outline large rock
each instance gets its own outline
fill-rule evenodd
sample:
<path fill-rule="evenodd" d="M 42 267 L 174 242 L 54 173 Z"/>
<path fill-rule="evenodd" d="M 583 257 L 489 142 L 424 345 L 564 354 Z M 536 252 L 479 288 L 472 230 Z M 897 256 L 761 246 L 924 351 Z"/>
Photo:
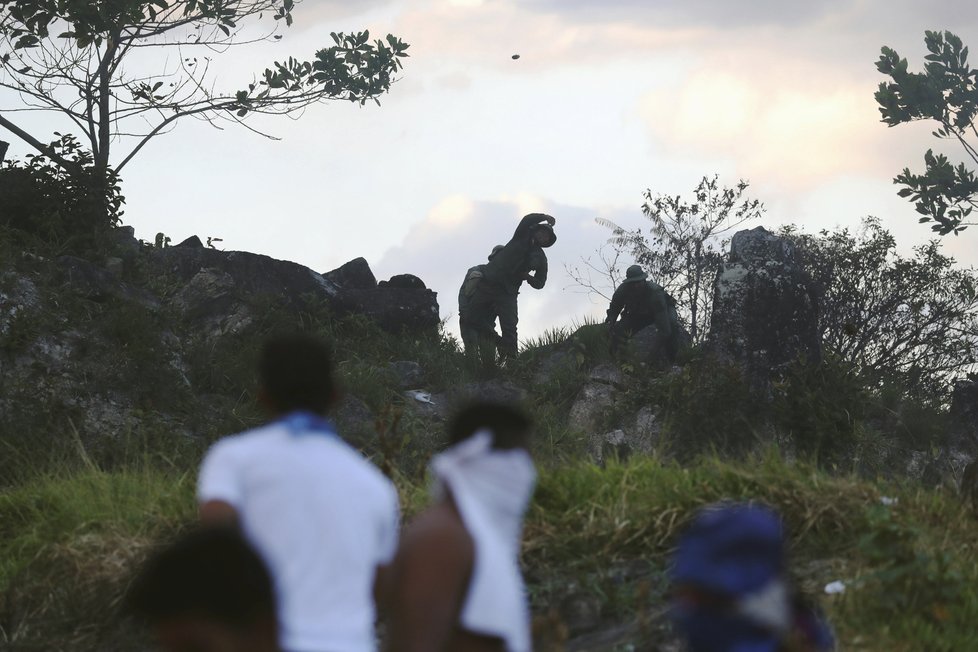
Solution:
<path fill-rule="evenodd" d="M 385 331 L 397 333 L 402 331 L 436 333 L 440 324 L 439 309 L 436 292 L 426 289 L 409 289 L 387 286 L 370 289 L 341 289 L 334 301 L 334 305 L 340 314 L 356 314 L 365 315 L 375 322 Z"/>
<path fill-rule="evenodd" d="M 253 323 L 257 315 L 245 298 L 237 292 L 235 281 L 231 275 L 216 268 L 203 268 L 173 298 L 172 305 L 179 310 L 190 323 L 194 324 L 196 330 L 206 338 L 232 333 L 240 333 Z"/>
<path fill-rule="evenodd" d="M 308 268 L 293 262 L 277 260 L 267 256 L 246 252 L 226 252 L 208 248 L 188 246 L 149 250 L 147 262 L 151 272 L 155 274 L 165 286 L 179 292 L 204 270 L 211 270 L 211 274 L 226 277 L 236 296 L 242 299 L 271 298 L 293 309 L 306 309 L 309 299 L 329 301 L 339 295 L 339 288 L 319 274 Z M 222 282 L 222 292 L 227 289 Z"/>
<path fill-rule="evenodd" d="M 364 258 L 360 257 L 346 263 L 338 268 L 322 274 L 326 278 L 345 289 L 371 289 L 377 287 L 377 282 L 375 277 L 367 262 Z"/>
<path fill-rule="evenodd" d="M 437 295 L 432 290 L 391 286 L 377 287 L 367 281 L 373 276 L 365 262 L 352 261 L 334 272 L 333 277 L 343 279 L 347 285 L 342 285 L 302 265 L 247 252 L 228 252 L 202 247 L 182 246 L 151 250 L 148 255 L 150 269 L 172 293 L 178 308 L 188 309 L 211 330 L 223 321 L 217 313 L 201 314 L 201 306 L 212 306 L 215 311 L 222 307 L 236 306 L 232 321 L 239 327 L 245 324 L 243 305 L 260 309 L 262 300 L 270 299 L 287 308 L 299 311 L 308 309 L 310 302 L 324 305 L 337 315 L 364 314 L 388 332 L 436 333 L 440 323 Z M 221 325 L 220 332 L 228 332 L 237 328 Z"/>
<path fill-rule="evenodd" d="M 660 333 L 657 327 L 653 324 L 641 329 L 632 336 L 628 345 L 628 349 L 634 361 L 656 369 L 667 366 L 673 362 L 669 355 L 667 341 Z M 683 343 L 682 348 L 688 347 L 689 337 L 684 329 L 679 335 L 679 340 Z"/>
<path fill-rule="evenodd" d="M 711 348 L 722 361 L 739 365 L 754 388 L 767 388 L 771 378 L 788 365 L 800 360 L 814 362 L 821 358 L 816 296 L 812 280 L 799 262 L 793 245 L 786 239 L 759 228 L 736 233 L 731 242 L 729 259 L 722 267 L 716 279 L 709 340 Z"/>
<path fill-rule="evenodd" d="M 86 299 L 97 302 L 103 302 L 111 298 L 139 303 L 148 308 L 155 309 L 159 307 L 159 300 L 149 292 L 129 285 L 119 280 L 116 274 L 89 261 L 72 256 L 65 255 L 57 258 L 56 262 L 60 280 L 75 293 Z"/>
<path fill-rule="evenodd" d="M 647 455 L 652 454 L 659 443 L 662 426 L 654 410 L 647 406 L 640 409 L 633 419 L 622 428 L 599 434 L 589 434 L 587 441 L 588 454 L 595 463 L 602 464 L 612 458 L 623 461 L 634 455 Z"/>
<path fill-rule="evenodd" d="M 568 414 L 568 429 L 590 436 L 597 432 L 601 432 L 608 420 L 608 416 L 615 406 L 617 395 L 616 389 L 612 385 L 594 381 L 589 381 L 580 390 Z"/>

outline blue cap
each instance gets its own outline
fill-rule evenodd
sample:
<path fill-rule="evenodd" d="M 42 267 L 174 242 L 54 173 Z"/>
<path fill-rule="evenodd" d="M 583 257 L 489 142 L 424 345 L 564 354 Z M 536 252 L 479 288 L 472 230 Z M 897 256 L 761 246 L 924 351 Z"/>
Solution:
<path fill-rule="evenodd" d="M 759 505 L 741 504 L 727 504 L 705 508 L 697 517 L 681 538 L 673 559 L 671 578 L 674 584 L 691 586 L 701 590 L 733 598 L 751 593 L 762 588 L 781 574 L 784 564 L 784 549 L 783 528 L 780 518 L 770 509 Z"/>

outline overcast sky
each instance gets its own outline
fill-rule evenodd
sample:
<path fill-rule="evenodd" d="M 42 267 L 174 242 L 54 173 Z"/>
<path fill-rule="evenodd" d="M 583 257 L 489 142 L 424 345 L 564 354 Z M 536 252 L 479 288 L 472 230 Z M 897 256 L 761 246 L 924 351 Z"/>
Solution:
<path fill-rule="evenodd" d="M 766 204 L 765 227 L 794 223 L 808 230 L 856 224 L 866 215 L 878 215 L 906 250 L 930 236 L 927 227 L 917 225 L 913 207 L 896 196 L 892 178 L 906 165 L 921 169 L 923 151 L 934 145 L 927 124 L 889 129 L 882 124 L 872 94 L 882 78 L 874 67 L 881 45 L 890 45 L 920 68 L 924 29 L 951 29 L 974 47 L 978 42 L 978 2 L 959 0 L 925 3 L 914 0 L 662 0 L 306 0 L 294 9 L 295 24 L 278 44 L 226 54 L 218 69 L 228 88 L 238 88 L 277 57 L 307 58 L 329 42 L 329 32 L 368 28 L 375 36 L 393 32 L 411 45 L 402 76 L 378 107 L 334 104 L 310 108 L 299 120 L 279 119 L 254 123 L 282 139 L 272 142 L 238 128 L 219 131 L 192 120 L 151 143 L 124 169 L 125 220 L 145 240 L 162 231 L 177 242 L 193 234 L 223 238 L 223 248 L 261 253 L 326 271 L 358 256 L 366 257 L 380 279 L 402 272 L 416 273 L 438 292 L 443 317 L 454 317 L 457 290 L 467 267 L 482 262 L 493 245 L 507 241 L 522 214 L 542 210 L 557 217 L 558 244 L 548 251 L 552 278 L 543 291 L 525 290 L 521 296 L 521 337 L 603 313 L 606 306 L 577 291 L 563 269 L 594 252 L 609 236 L 594 217 L 639 226 L 643 190 L 686 195 L 703 175 L 719 174 L 722 184 L 750 180 L 750 194 Z M 978 264 L 975 229 L 944 245 L 960 260 Z M 45 141 L 60 125 L 52 117 L 16 115 Z M 15 157 L 29 150 L 2 133 Z M 0 107 L 10 107 L 10 95 L 0 95 Z"/>

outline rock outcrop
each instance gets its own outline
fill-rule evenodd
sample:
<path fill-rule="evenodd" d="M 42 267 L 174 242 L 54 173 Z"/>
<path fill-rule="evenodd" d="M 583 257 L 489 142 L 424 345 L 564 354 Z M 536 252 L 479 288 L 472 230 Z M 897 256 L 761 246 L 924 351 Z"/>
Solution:
<path fill-rule="evenodd" d="M 787 366 L 799 360 L 815 362 L 820 359 L 820 341 L 818 331 L 818 308 L 813 283 L 796 256 L 794 246 L 786 239 L 771 233 L 762 227 L 738 232 L 732 239 L 728 261 L 722 267 L 716 279 L 709 345 L 720 360 L 740 366 L 754 388 L 766 388 L 772 377 Z"/>
<path fill-rule="evenodd" d="M 377 287 L 377 281 L 365 258 L 360 257 L 346 263 L 338 268 L 322 274 L 326 279 L 341 287 L 349 289 L 371 289 Z"/>
<path fill-rule="evenodd" d="M 951 447 L 961 449 L 968 452 L 972 455 L 978 455 L 978 376 L 973 375 L 969 378 L 955 382 L 952 393 L 950 412 L 951 425 L 949 435 L 949 443 Z"/>
<path fill-rule="evenodd" d="M 240 428 L 250 416 L 241 416 L 240 388 L 232 392 L 228 378 L 248 378 L 255 350 L 267 330 L 296 324 L 308 314 L 318 319 L 360 314 L 395 334 L 407 331 L 414 336 L 436 335 L 439 323 L 436 294 L 428 289 L 378 288 L 366 262 L 360 259 L 344 266 L 338 282 L 301 265 L 247 252 L 226 252 L 203 246 L 193 237 L 174 247 L 158 248 L 139 243 L 129 227 L 114 230 L 103 237 L 106 253 L 90 260 L 74 256 L 47 258 L 26 252 L 0 257 L 0 431 L 61 433 L 74 427 L 85 442 L 92 443 L 140 430 L 187 436 L 222 430 L 228 414 L 239 413 L 229 428 Z M 340 416 L 354 436 L 365 442 L 374 434 L 373 417 L 362 401 L 347 399 Z M 406 362 L 393 369 L 407 386 L 421 384 L 423 370 Z"/>

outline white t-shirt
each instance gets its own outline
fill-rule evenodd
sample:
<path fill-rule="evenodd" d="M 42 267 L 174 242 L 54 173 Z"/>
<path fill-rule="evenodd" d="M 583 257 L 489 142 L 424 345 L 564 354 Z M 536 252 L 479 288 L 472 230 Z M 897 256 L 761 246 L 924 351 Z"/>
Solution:
<path fill-rule="evenodd" d="M 391 563 L 397 548 L 399 502 L 393 484 L 357 452 L 332 433 L 298 430 L 287 422 L 280 421 L 221 440 L 211 447 L 203 462 L 198 481 L 198 498 L 201 503 L 213 500 L 225 501 L 237 510 L 245 534 L 265 560 L 276 584 L 282 648 L 297 652 L 371 652 L 376 646 L 374 634 L 375 608 L 372 591 L 377 566 Z"/>

